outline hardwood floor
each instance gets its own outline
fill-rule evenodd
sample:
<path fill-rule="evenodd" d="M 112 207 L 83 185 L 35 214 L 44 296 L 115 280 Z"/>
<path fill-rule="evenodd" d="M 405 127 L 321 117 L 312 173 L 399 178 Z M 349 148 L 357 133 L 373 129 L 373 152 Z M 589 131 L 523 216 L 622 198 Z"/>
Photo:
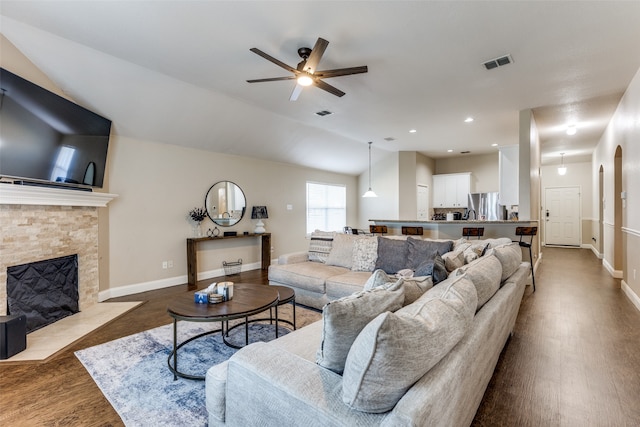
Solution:
<path fill-rule="evenodd" d="M 473 426 L 640 426 L 640 314 L 620 289 L 620 279 L 612 279 L 589 249 L 543 248 L 543 260 L 536 276 L 536 293 L 527 286 L 513 335 L 504 350 L 474 421 Z"/>
<path fill-rule="evenodd" d="M 527 287 L 513 336 L 500 357 L 496 370 L 473 423 L 475 426 L 640 426 L 640 314 L 621 291 L 619 281 L 611 278 L 591 251 L 584 249 L 545 248 L 541 265 L 536 276 L 536 293 Z M 170 319 L 166 312 L 166 303 L 175 296 L 187 292 L 186 285 L 115 299 L 119 301 L 146 300 L 143 305 L 86 337 L 45 364 L 0 366 L 0 426 L 122 426 L 122 422 L 73 353 L 77 350 L 169 323 Z M 266 275 L 260 270 L 243 273 L 239 280 L 266 283 Z"/>

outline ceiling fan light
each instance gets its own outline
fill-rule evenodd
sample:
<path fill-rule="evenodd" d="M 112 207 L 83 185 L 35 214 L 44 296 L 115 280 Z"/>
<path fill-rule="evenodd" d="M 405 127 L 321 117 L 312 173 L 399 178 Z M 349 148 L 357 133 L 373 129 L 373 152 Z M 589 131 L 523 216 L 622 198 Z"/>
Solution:
<path fill-rule="evenodd" d="M 313 83 L 313 79 L 310 76 L 306 75 L 300 75 L 297 79 L 297 83 L 302 86 L 309 86 Z"/>

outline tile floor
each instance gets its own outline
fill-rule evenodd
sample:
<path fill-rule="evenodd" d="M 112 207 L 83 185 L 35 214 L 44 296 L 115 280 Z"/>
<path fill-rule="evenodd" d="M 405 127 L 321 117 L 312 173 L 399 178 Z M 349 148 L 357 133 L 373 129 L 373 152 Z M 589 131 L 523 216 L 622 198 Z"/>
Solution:
<path fill-rule="evenodd" d="M 0 363 L 25 362 L 44 362 L 66 347 L 72 344 L 84 336 L 124 314 L 143 303 L 141 302 L 102 302 L 94 305 L 74 315 L 67 317 L 27 335 L 27 348 L 23 351 L 6 360 L 0 360 Z"/>

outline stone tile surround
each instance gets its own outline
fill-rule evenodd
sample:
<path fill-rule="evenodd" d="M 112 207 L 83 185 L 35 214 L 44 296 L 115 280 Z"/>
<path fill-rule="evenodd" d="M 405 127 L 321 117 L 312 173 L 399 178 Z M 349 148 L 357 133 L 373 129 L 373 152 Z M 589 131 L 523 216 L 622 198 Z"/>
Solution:
<path fill-rule="evenodd" d="M 79 310 L 87 309 L 98 302 L 99 283 L 98 264 L 98 208 L 105 206 L 118 195 L 99 192 L 78 191 L 65 189 L 15 185 L 2 182 L 0 186 L 0 315 L 5 315 L 7 310 L 7 267 L 74 254 L 78 254 Z"/>
<path fill-rule="evenodd" d="M 0 236 L 0 315 L 6 315 L 6 299 L 7 267 L 69 255 L 78 254 L 79 308 L 83 310 L 98 302 L 99 281 L 98 274 L 98 214 L 97 207 L 15 205 L 0 205 L 0 224 L 2 224 L 2 232 Z"/>

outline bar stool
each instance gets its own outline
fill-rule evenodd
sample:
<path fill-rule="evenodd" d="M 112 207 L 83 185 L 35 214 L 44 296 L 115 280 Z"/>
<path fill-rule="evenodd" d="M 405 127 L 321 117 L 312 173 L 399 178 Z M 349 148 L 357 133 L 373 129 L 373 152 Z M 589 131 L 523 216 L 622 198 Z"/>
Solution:
<path fill-rule="evenodd" d="M 532 278 L 533 292 L 535 292 L 535 282 L 534 269 L 532 255 L 532 246 L 533 238 L 537 233 L 537 227 L 517 227 L 515 233 L 515 234 L 521 238 L 518 242 L 520 247 L 528 248 L 529 252 L 531 271 Z M 530 236 L 530 242 L 523 241 L 523 236 Z"/>
<path fill-rule="evenodd" d="M 463 228 L 463 231 L 462 236 L 467 238 L 472 236 L 477 237 L 478 241 L 482 235 L 483 237 L 484 231 L 484 227 L 470 227 L 468 228 Z"/>
<path fill-rule="evenodd" d="M 376 234 L 380 234 L 382 235 L 387 233 L 388 231 L 387 226 L 385 225 L 370 225 L 370 233 L 374 235 Z"/>
<path fill-rule="evenodd" d="M 413 227 L 401 226 L 401 231 L 403 235 L 423 235 L 423 227 Z"/>

